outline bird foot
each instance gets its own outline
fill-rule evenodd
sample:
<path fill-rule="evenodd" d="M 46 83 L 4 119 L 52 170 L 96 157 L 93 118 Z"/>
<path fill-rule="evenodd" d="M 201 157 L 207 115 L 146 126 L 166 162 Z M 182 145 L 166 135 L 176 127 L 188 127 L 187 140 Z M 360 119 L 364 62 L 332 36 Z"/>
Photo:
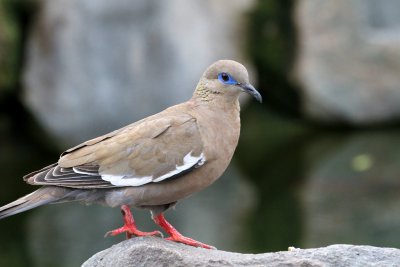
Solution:
<path fill-rule="evenodd" d="M 192 246 L 196 247 L 200 247 L 208 249 L 216 249 L 215 247 L 205 244 L 190 238 L 184 236 L 180 233 L 167 221 L 166 220 L 162 212 L 160 214 L 154 217 L 153 218 L 156 224 L 163 228 L 163 229 L 171 236 L 165 239 L 168 240 L 181 243 Z"/>
<path fill-rule="evenodd" d="M 167 240 L 168 240 L 181 243 L 192 246 L 196 247 L 200 247 L 208 249 L 216 249 L 215 247 L 208 245 L 190 238 L 184 236 L 179 233 L 164 239 Z"/>
<path fill-rule="evenodd" d="M 105 237 L 110 236 L 114 236 L 122 233 L 126 233 L 127 240 L 133 236 L 157 236 L 161 237 L 163 236 L 161 232 L 160 231 L 144 232 L 137 229 L 136 226 L 128 225 L 125 224 L 125 225 L 117 229 L 110 231 L 108 231 L 105 235 Z"/>
<path fill-rule="evenodd" d="M 121 211 L 123 215 L 124 222 L 125 224 L 121 227 L 117 229 L 110 231 L 108 231 L 105 235 L 105 237 L 110 236 L 114 236 L 122 233 L 126 233 L 127 240 L 133 236 L 158 236 L 162 237 L 163 236 L 161 232 L 160 231 L 144 232 L 137 229 L 136 225 L 131 212 L 128 206 L 127 205 L 123 205 L 122 207 L 121 205 Z"/>

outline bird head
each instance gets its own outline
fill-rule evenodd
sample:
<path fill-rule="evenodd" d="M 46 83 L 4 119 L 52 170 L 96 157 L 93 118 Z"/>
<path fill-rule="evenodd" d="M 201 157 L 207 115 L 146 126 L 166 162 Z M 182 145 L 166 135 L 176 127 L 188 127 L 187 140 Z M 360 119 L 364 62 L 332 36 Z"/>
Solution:
<path fill-rule="evenodd" d="M 241 64 L 232 60 L 219 60 L 211 65 L 204 73 L 196 89 L 196 94 L 207 100 L 213 99 L 219 95 L 228 96 L 228 98 L 232 98 L 237 99 L 241 92 L 245 92 L 254 97 L 257 101 L 262 102 L 262 98 L 259 92 L 250 84 L 247 69 Z"/>

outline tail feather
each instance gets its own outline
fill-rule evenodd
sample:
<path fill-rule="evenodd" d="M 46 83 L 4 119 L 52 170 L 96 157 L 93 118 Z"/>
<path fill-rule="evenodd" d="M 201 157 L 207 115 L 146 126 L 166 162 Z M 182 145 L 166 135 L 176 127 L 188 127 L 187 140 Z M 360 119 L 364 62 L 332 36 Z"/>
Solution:
<path fill-rule="evenodd" d="M 35 191 L 8 204 L 0 208 L 0 219 L 20 213 L 43 205 L 53 203 L 59 201 L 65 197 L 65 189 L 61 188 L 53 187 L 42 187 Z"/>

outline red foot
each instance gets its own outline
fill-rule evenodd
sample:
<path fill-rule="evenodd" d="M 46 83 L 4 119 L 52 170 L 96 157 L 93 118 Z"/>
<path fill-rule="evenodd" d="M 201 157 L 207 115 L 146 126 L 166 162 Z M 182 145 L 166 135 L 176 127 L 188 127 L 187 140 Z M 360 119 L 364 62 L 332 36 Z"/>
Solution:
<path fill-rule="evenodd" d="M 136 225 L 131 212 L 128 206 L 126 205 L 122 205 L 121 207 L 121 211 L 123 215 L 124 222 L 124 226 L 106 233 L 105 236 L 109 235 L 114 236 L 125 232 L 126 234 L 127 239 L 131 238 L 133 236 L 153 236 L 155 235 L 162 236 L 162 233 L 159 231 L 147 232 L 143 232 L 137 229 Z"/>
<path fill-rule="evenodd" d="M 154 218 L 153 219 L 156 224 L 163 228 L 163 229 L 171 236 L 165 239 L 186 244 L 192 246 L 196 247 L 200 247 L 208 249 L 216 249 L 215 247 L 208 245 L 192 239 L 184 236 L 177 231 L 165 218 L 163 214 L 164 213 L 161 213 Z"/>

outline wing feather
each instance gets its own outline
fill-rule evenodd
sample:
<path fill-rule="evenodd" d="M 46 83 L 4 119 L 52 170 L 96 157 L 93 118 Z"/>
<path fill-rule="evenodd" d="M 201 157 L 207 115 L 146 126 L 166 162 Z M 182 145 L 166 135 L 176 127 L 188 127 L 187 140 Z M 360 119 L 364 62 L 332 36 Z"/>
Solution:
<path fill-rule="evenodd" d="M 188 114 L 173 114 L 168 116 L 153 116 L 103 136 L 88 141 L 66 151 L 62 154 L 58 163 L 27 175 L 23 179 L 31 184 L 44 185 L 52 185 L 79 188 L 105 188 L 129 186 L 139 186 L 153 182 L 159 182 L 174 177 L 178 177 L 203 165 L 206 161 L 203 149 L 203 143 L 197 125 L 196 119 Z"/>

